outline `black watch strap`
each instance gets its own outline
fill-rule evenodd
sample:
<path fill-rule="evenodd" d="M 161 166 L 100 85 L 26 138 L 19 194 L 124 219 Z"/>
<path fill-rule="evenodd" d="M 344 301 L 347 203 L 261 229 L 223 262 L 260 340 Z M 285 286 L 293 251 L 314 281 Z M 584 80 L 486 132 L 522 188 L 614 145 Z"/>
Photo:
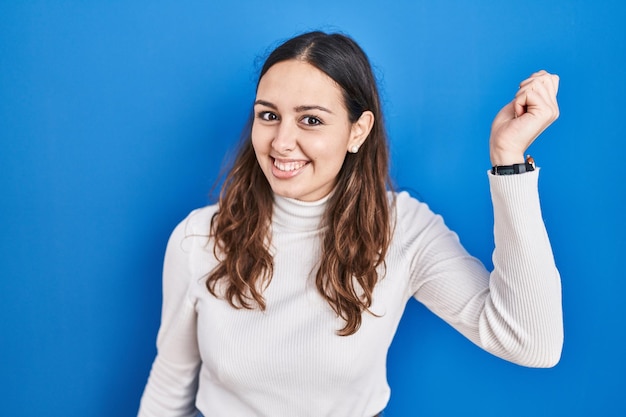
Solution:
<path fill-rule="evenodd" d="M 517 174 L 534 171 L 535 167 L 534 159 L 529 155 L 528 155 L 525 162 L 526 163 L 503 166 L 493 166 L 491 171 L 493 175 L 512 175 Z"/>

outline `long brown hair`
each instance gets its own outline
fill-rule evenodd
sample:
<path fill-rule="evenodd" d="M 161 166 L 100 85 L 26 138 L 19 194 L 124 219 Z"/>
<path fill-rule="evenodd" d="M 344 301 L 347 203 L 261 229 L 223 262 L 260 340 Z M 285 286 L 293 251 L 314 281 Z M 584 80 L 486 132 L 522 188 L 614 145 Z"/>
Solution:
<path fill-rule="evenodd" d="M 352 335 L 360 328 L 363 313 L 371 308 L 373 289 L 379 279 L 377 268 L 383 266 L 392 233 L 390 207 L 393 202 L 389 200 L 387 191 L 391 186 L 388 170 L 388 148 L 377 85 L 367 56 L 353 40 L 345 35 L 310 32 L 288 40 L 273 51 L 263 65 L 259 79 L 276 63 L 292 59 L 304 61 L 314 66 L 329 76 L 341 87 L 350 122 L 354 123 L 366 109 L 374 114 L 375 120 L 370 134 L 356 154 L 348 153 L 339 174 L 320 226 L 327 226 L 322 242 L 322 255 L 316 275 L 316 285 L 321 295 L 346 323 L 337 334 Z M 246 130 L 246 138 L 222 187 L 219 200 L 219 209 L 211 220 L 211 236 L 215 242 L 214 253 L 221 263 L 208 275 L 206 286 L 212 295 L 226 299 L 234 308 L 265 308 L 266 304 L 262 293 L 273 276 L 273 260 L 269 250 L 273 197 L 271 188 L 257 162 L 250 136 L 252 123 L 251 119 Z"/>

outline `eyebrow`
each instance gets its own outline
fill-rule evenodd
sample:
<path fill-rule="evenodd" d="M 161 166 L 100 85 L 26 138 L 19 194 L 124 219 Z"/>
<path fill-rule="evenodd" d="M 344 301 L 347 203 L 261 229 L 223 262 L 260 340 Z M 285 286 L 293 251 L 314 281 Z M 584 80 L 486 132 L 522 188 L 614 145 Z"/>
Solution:
<path fill-rule="evenodd" d="M 317 110 L 329 113 L 329 114 L 333 114 L 332 111 L 322 106 L 316 105 L 303 105 L 293 108 L 297 113 L 313 110 Z M 273 109 L 278 110 L 277 106 L 270 102 L 263 100 L 256 100 L 254 105 L 262 105 Z"/>

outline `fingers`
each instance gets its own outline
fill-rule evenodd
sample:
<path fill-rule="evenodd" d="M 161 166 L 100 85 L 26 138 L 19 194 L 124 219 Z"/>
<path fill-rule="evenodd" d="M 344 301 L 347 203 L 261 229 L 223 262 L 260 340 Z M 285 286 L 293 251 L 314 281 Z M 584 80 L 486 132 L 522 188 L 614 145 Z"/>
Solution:
<path fill-rule="evenodd" d="M 540 82 L 547 85 L 555 94 L 558 90 L 559 82 L 559 76 L 555 74 L 551 74 L 544 70 L 539 71 L 534 73 L 528 78 L 520 83 L 519 88 L 522 89 L 532 83 L 536 82 Z"/>
<path fill-rule="evenodd" d="M 528 78 L 520 83 L 519 88 L 513 102 L 514 116 L 518 117 L 526 113 L 529 113 L 551 122 L 558 118 L 559 112 L 558 105 L 556 99 L 560 80 L 558 76 L 542 70 L 533 74 Z"/>

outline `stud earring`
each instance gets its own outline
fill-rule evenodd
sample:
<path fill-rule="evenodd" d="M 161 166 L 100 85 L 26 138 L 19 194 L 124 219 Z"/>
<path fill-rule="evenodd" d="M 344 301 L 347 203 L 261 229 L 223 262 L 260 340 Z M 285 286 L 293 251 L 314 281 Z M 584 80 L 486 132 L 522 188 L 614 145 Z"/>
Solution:
<path fill-rule="evenodd" d="M 353 153 L 357 153 L 359 149 L 359 146 L 357 145 L 355 145 L 351 147 L 350 152 Z"/>

